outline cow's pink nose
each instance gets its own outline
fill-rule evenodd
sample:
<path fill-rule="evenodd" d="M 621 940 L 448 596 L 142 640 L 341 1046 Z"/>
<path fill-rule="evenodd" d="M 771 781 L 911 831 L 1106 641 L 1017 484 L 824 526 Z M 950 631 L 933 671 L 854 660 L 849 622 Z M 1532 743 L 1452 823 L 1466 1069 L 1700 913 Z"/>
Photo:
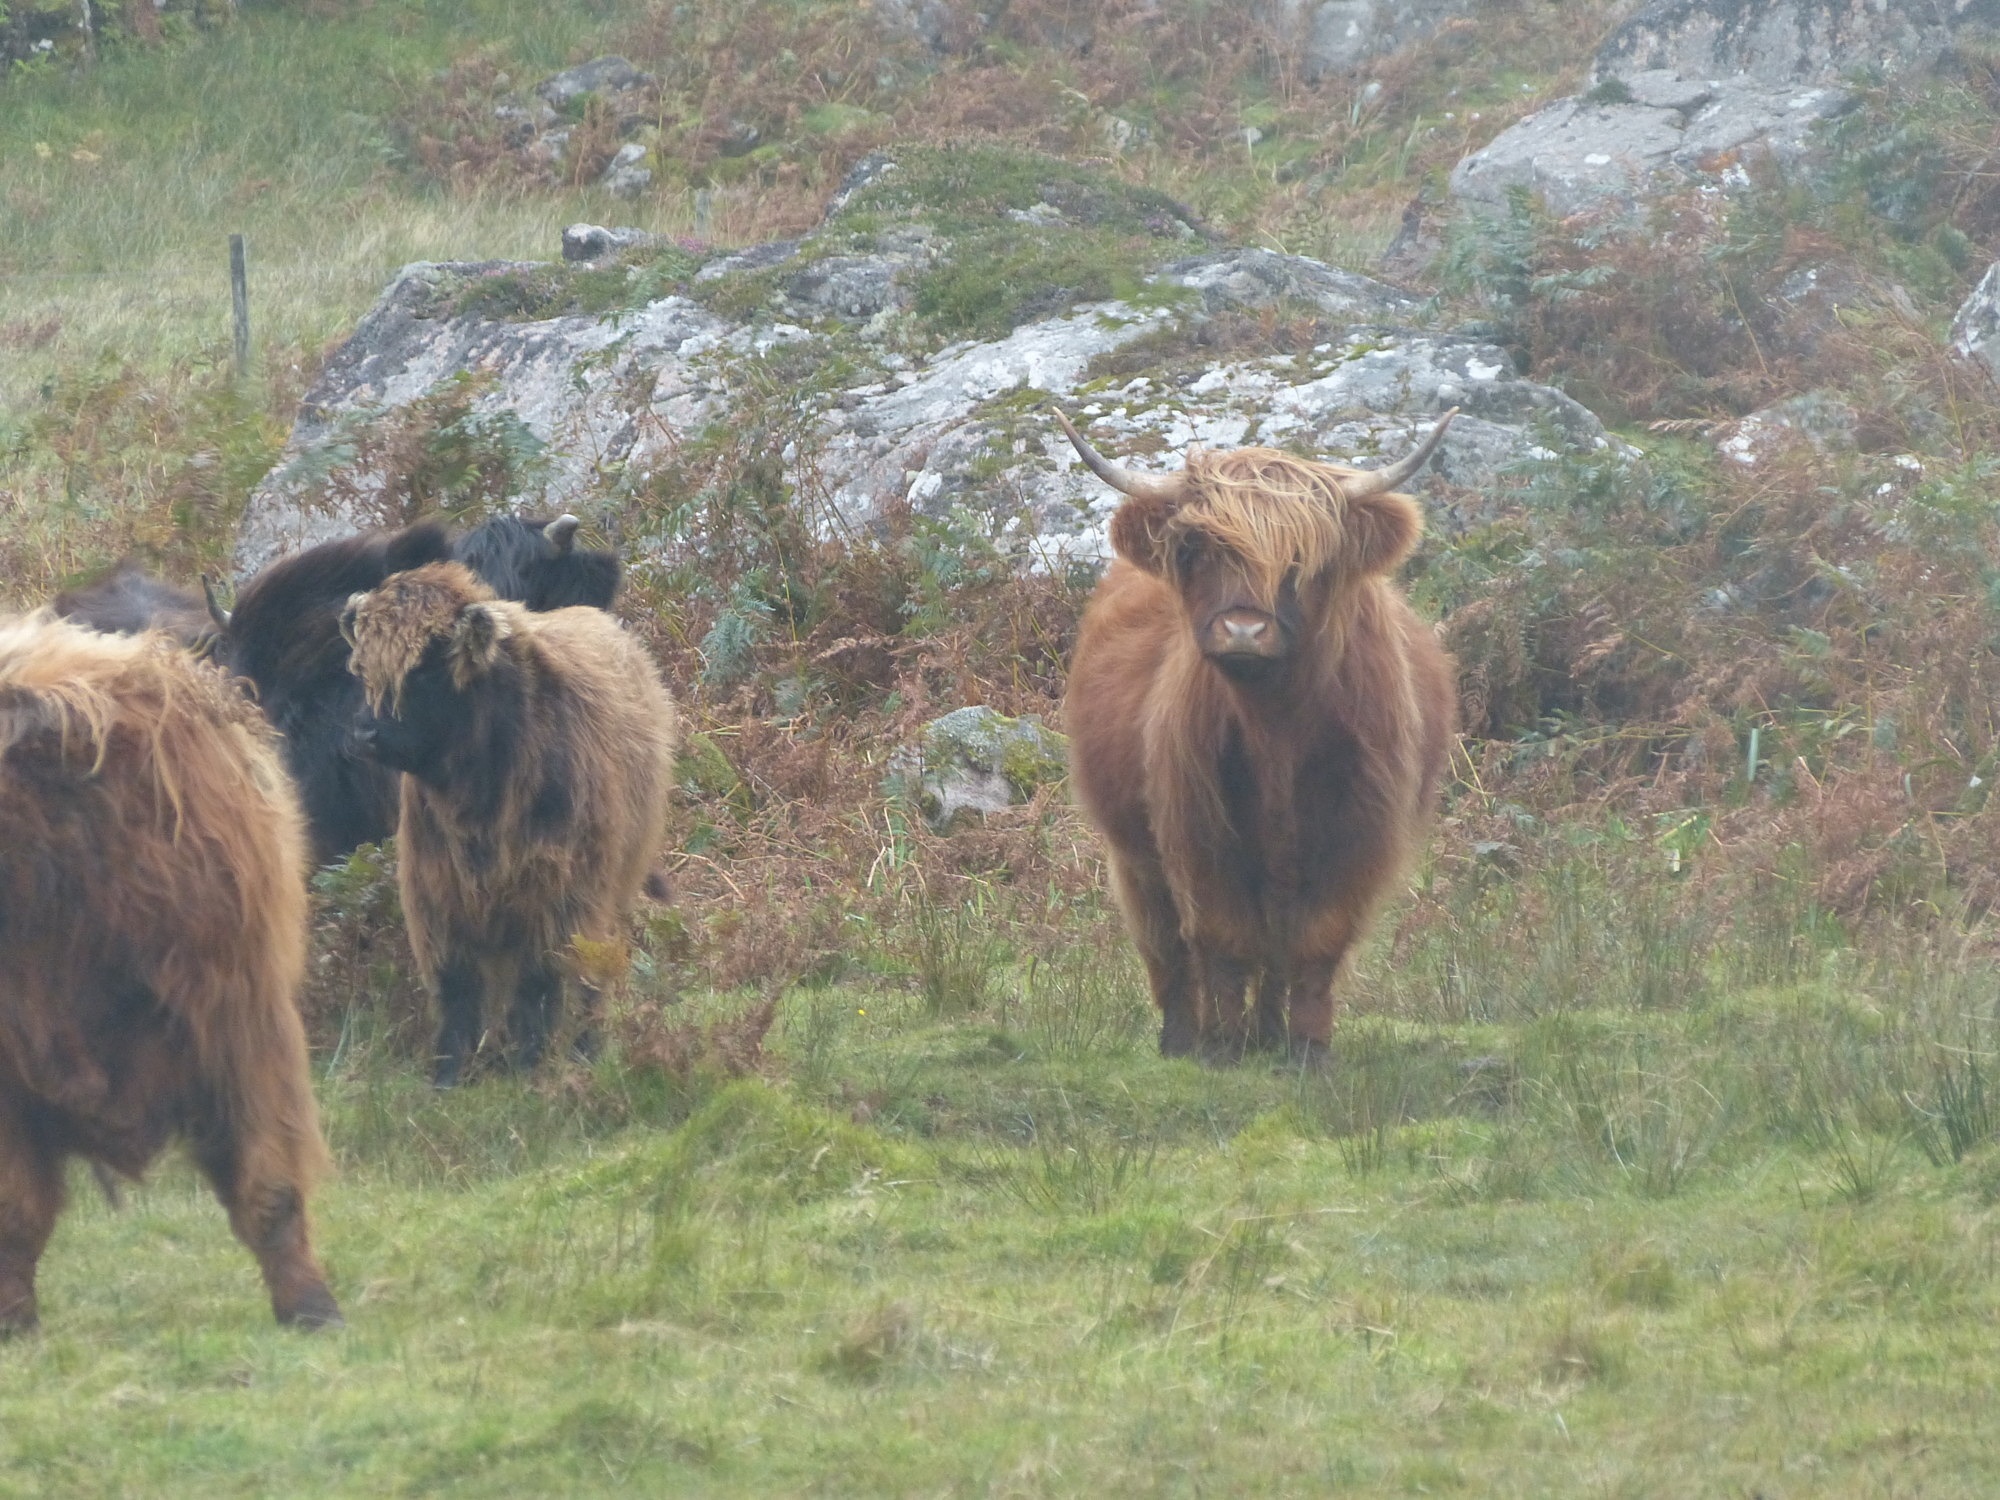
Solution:
<path fill-rule="evenodd" d="M 1261 621 L 1246 622 L 1237 620 L 1228 620 L 1224 622 L 1230 646 L 1239 645 L 1254 649 L 1267 627 L 1267 622 Z"/>

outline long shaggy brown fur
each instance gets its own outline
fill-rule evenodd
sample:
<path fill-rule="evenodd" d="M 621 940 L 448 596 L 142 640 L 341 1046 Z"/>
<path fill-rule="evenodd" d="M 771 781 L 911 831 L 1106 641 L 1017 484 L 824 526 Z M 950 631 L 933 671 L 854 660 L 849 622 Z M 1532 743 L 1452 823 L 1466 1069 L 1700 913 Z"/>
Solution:
<path fill-rule="evenodd" d="M 305 846 L 301 814 L 262 717 L 219 671 L 190 659 L 165 633 L 107 636 L 41 614 L 0 623 L 0 1003 L 0 1331 L 34 1324 L 34 1269 L 63 1200 L 63 1162 L 70 1153 L 135 1177 L 173 1135 L 185 1138 L 264 1272 L 279 1319 L 321 1325 L 339 1317 L 309 1246 L 304 1202 L 326 1164 L 295 996 L 304 971 L 306 933 Z"/>
<path fill-rule="evenodd" d="M 617 942 L 663 843 L 679 731 L 676 710 L 650 658 L 613 618 L 594 608 L 566 608 L 539 614 L 498 598 L 462 566 L 448 562 L 400 573 L 354 603 L 347 618 L 354 665 L 380 722 L 379 751 L 404 770 L 399 831 L 401 889 L 414 953 L 441 1006 L 438 1080 L 453 1082 L 485 1025 L 485 996 L 511 992 L 510 1038 L 525 1062 L 535 1061 L 554 1023 L 573 939 Z"/>
<path fill-rule="evenodd" d="M 1082 623 L 1067 696 L 1075 789 L 1110 846 L 1113 882 L 1163 1013 L 1162 1050 L 1231 1056 L 1253 1040 L 1311 1055 L 1330 1038 L 1334 985 L 1346 956 L 1417 847 L 1445 764 L 1453 726 L 1450 661 L 1389 579 L 1422 533 L 1417 504 L 1399 493 L 1349 498 L 1342 484 L 1356 472 L 1263 449 L 1192 456 L 1182 473 L 1121 505 L 1111 527 L 1118 553 Z M 1240 665 L 1210 646 L 1227 638 L 1223 617 L 1288 640 L 1291 649 Z"/>

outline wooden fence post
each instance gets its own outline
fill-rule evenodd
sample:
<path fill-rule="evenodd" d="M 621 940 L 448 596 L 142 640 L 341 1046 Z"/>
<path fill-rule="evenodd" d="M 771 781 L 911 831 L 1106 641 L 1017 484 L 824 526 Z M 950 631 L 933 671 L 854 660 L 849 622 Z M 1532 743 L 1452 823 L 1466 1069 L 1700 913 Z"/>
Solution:
<path fill-rule="evenodd" d="M 245 244 L 243 234 L 235 233 L 230 236 L 231 281 L 234 339 L 234 374 L 239 381 L 248 374 L 250 355 L 250 333 Z"/>

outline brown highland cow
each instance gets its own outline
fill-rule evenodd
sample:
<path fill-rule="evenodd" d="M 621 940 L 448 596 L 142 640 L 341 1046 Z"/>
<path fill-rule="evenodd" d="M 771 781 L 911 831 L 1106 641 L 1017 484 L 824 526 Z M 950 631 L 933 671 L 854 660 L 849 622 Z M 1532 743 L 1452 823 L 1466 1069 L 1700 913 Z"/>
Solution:
<path fill-rule="evenodd" d="M 441 1086 L 455 1083 L 481 1040 L 487 995 L 511 994 L 508 1037 L 521 1065 L 537 1063 L 556 1024 L 573 938 L 617 942 L 662 845 L 678 736 L 676 709 L 650 657 L 609 614 L 582 606 L 537 613 L 495 595 L 462 564 L 446 562 L 399 573 L 351 602 L 341 621 L 370 709 L 357 738 L 384 766 L 403 772 L 398 837 L 402 899 L 413 950 L 442 1012 L 433 1076 Z"/>
<path fill-rule="evenodd" d="M 39 614 L 0 623 L 0 1225 L 0 1333 L 35 1326 L 35 1270 L 64 1200 L 64 1161 L 72 1154 L 135 1178 L 173 1136 L 183 1138 L 227 1210 L 233 1230 L 258 1258 L 279 1321 L 318 1327 L 341 1319 L 309 1244 L 306 1198 L 326 1163 L 295 995 L 304 971 L 306 937 L 305 842 L 301 815 L 261 714 L 219 671 L 196 662 L 162 633 L 112 637 Z"/>
<path fill-rule="evenodd" d="M 1261 448 L 1191 454 L 1178 474 L 1138 476 L 1104 460 L 1059 413 L 1063 427 L 1092 471 L 1127 496 L 1110 524 L 1115 560 L 1083 619 L 1066 697 L 1076 794 L 1108 843 L 1112 881 L 1162 1013 L 1161 1052 L 1235 1058 L 1250 1044 L 1285 1047 L 1302 1060 L 1325 1055 L 1334 1015 L 1333 989 L 1345 957 L 1416 848 L 1433 804 L 1454 728 L 1454 680 L 1448 658 L 1389 578 L 1418 544 L 1422 523 L 1417 503 L 1393 490 L 1429 460 L 1450 420 L 1449 414 L 1414 453 L 1386 470 L 1356 471 Z"/>

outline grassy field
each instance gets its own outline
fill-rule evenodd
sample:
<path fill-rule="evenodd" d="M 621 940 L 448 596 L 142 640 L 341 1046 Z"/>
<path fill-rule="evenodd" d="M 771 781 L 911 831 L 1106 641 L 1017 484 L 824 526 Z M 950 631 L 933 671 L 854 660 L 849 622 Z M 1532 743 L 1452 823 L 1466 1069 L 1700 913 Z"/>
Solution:
<path fill-rule="evenodd" d="M 366 1004 L 346 1017 L 321 1090 L 342 1172 L 318 1203 L 319 1240 L 350 1326 L 319 1338 L 272 1327 L 251 1265 L 190 1173 L 170 1168 L 114 1212 L 84 1179 L 44 1266 L 44 1333 L 0 1353 L 0 1489 L 9 1494 L 975 1494 L 1986 1495 L 2000 1482 L 1989 1413 L 2000 1280 L 2000 1148 L 1992 1143 L 1993 969 L 1961 953 L 1868 954 L 1769 927 L 1721 945 L 1697 1003 L 1651 1001 L 1628 959 L 1684 968 L 1688 954 L 1604 933 L 1587 999 L 1505 984 L 1516 955 L 1487 937 L 1442 937 L 1393 973 L 1376 954 L 1327 1074 L 1161 1062 L 1134 964 L 1100 927 L 1049 958 L 995 969 L 978 1010 L 943 1010 L 918 969 L 785 994 L 761 1070 L 748 1076 L 614 1060 L 528 1084 L 499 1078 L 437 1096 Z M 1469 1019 L 1433 981 L 1450 968 L 1502 1007 Z M 672 1013 L 728 1019 L 756 997 L 691 992 Z"/>

